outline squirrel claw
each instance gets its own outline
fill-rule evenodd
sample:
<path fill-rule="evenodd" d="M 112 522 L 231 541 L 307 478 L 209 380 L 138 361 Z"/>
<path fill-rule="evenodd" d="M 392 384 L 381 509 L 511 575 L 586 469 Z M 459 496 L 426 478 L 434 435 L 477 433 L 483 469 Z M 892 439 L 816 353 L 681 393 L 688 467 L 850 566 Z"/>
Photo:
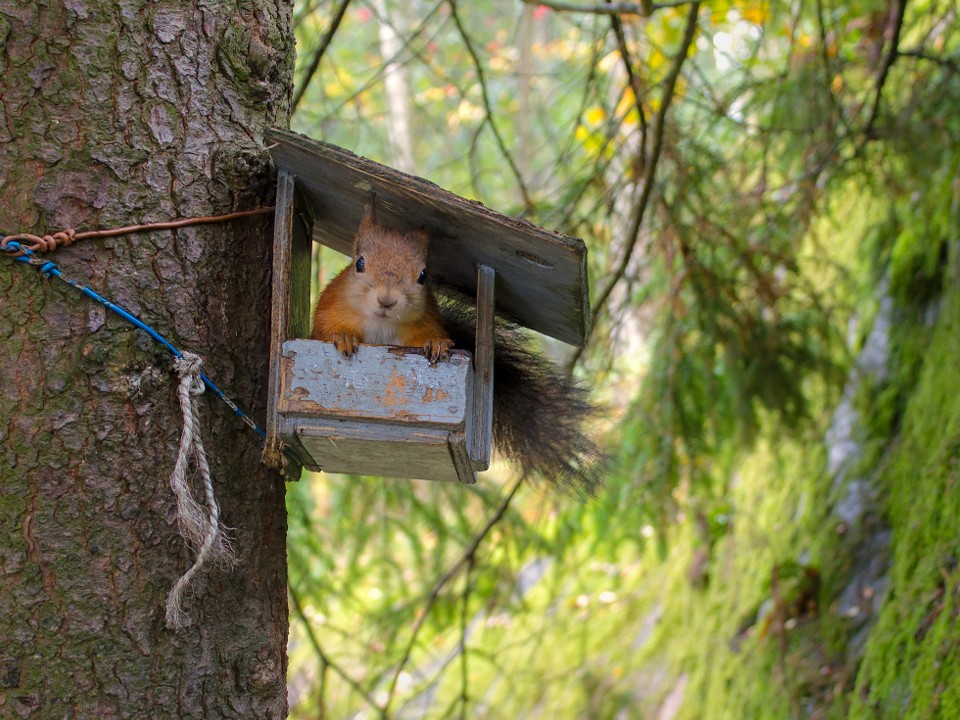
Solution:
<path fill-rule="evenodd" d="M 435 365 L 441 359 L 445 360 L 449 358 L 449 350 L 453 343 L 449 338 L 441 338 L 427 341 L 423 346 L 430 364 Z"/>
<path fill-rule="evenodd" d="M 345 334 L 341 334 L 336 336 L 333 341 L 335 348 L 346 357 L 350 357 L 357 351 L 359 343 L 359 339 L 357 336 Z"/>

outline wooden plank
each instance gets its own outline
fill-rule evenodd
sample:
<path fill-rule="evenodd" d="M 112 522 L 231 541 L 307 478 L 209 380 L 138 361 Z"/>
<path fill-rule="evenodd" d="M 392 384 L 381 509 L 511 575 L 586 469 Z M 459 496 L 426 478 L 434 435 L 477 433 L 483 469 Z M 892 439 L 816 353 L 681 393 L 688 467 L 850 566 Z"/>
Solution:
<path fill-rule="evenodd" d="M 481 264 L 477 269 L 477 322 L 474 357 L 474 382 L 473 391 L 470 456 L 476 470 L 486 470 L 490 463 L 492 435 L 494 378 L 493 366 L 494 358 L 494 297 L 495 274 L 494 270 Z"/>
<path fill-rule="evenodd" d="M 465 434 L 461 432 L 450 432 L 448 438 L 448 446 L 453 467 L 460 482 L 464 484 L 475 484 L 477 480 L 475 469 L 468 448 Z"/>
<path fill-rule="evenodd" d="M 278 410 L 284 414 L 308 415 L 319 418 L 337 418 L 429 426 L 451 430 L 464 430 L 467 422 L 467 404 L 472 388 L 471 357 L 469 352 L 453 350 L 448 360 L 431 365 L 421 350 L 388 346 L 361 345 L 354 357 L 346 358 L 332 344 L 313 340 L 297 339 L 284 342 L 280 355 L 280 390 L 277 401 Z"/>
<path fill-rule="evenodd" d="M 366 205 L 375 193 L 378 219 L 382 224 L 400 229 L 425 228 L 431 237 L 429 267 L 433 280 L 472 296 L 476 293 L 475 267 L 486 264 L 497 272 L 497 311 L 526 327 L 581 347 L 587 340 L 590 319 L 585 247 L 582 240 L 536 227 L 525 220 L 509 217 L 442 189 L 426 180 L 402 173 L 334 146 L 285 130 L 269 130 L 265 136 L 277 167 L 295 173 L 315 210 L 314 239 L 349 255 L 354 235 Z"/>
<path fill-rule="evenodd" d="M 435 429 L 423 429 L 347 421 L 305 419 L 300 421 L 296 433 L 299 441 L 315 463 L 307 465 L 310 469 L 337 473 L 459 482 L 460 477 L 452 460 L 449 445 L 449 432 Z"/>
<path fill-rule="evenodd" d="M 290 306 L 287 337 L 305 338 L 310 336 L 311 323 L 310 286 L 312 275 L 312 263 L 311 259 L 312 243 L 313 217 L 309 202 L 300 189 L 296 187 L 292 228 L 291 269 L 290 274 Z"/>
<path fill-rule="evenodd" d="M 285 416 L 281 414 L 278 420 L 278 436 L 284 444 L 286 453 L 289 458 L 292 455 L 303 468 L 314 469 L 314 463 L 311 457 L 303 447 L 297 434 L 297 430 L 300 425 L 301 419 L 294 416 Z"/>
<path fill-rule="evenodd" d="M 275 210 L 272 280 L 272 295 L 269 355 L 267 412 L 265 429 L 266 437 L 263 455 L 264 462 L 277 469 L 283 466 L 284 461 L 278 433 L 278 406 L 281 368 L 280 355 L 283 342 L 288 336 L 289 328 L 291 289 L 290 281 L 293 252 L 295 182 L 293 175 L 286 171 L 281 170 L 278 175 Z M 297 468 L 290 468 L 290 475 L 297 474 Z"/>

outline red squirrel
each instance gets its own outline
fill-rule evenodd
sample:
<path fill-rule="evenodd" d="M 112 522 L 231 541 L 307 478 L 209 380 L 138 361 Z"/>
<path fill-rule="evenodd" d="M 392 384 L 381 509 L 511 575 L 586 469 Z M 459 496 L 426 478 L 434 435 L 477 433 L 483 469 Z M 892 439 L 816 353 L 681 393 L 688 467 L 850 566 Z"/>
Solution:
<path fill-rule="evenodd" d="M 428 234 L 422 230 L 402 232 L 378 224 L 372 202 L 366 208 L 353 244 L 353 261 L 333 279 L 321 293 L 314 314 L 312 338 L 333 343 L 346 357 L 355 353 L 359 343 L 388 344 L 423 348 L 432 364 L 446 358 L 452 346 L 474 352 L 476 312 L 469 299 L 445 293 L 441 306 L 428 283 L 427 267 Z M 604 454 L 582 429 L 583 422 L 597 412 L 586 391 L 533 349 L 520 328 L 497 316 L 494 353 L 494 445 L 509 458 L 519 463 L 523 472 L 546 480 L 551 486 L 585 495 L 595 494 L 600 482 Z"/>
<path fill-rule="evenodd" d="M 354 262 L 338 274 L 321 293 L 314 313 L 313 338 L 334 343 L 338 350 L 348 357 L 356 351 L 358 343 L 384 344 L 423 348 L 432 364 L 446 358 L 452 341 L 446 334 L 438 305 L 426 282 L 428 236 L 422 229 L 402 233 L 385 228 L 377 222 L 372 202 L 366 208 L 354 242 L 353 254 Z"/>

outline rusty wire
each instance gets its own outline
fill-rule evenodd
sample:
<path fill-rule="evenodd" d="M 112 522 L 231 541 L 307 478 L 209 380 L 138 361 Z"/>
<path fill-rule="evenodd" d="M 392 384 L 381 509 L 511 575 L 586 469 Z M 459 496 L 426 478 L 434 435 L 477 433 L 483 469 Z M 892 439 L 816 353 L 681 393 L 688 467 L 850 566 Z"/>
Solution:
<path fill-rule="evenodd" d="M 225 222 L 240 218 L 273 213 L 274 207 L 262 207 L 256 209 L 215 216 L 207 216 L 164 222 L 148 223 L 101 230 L 77 232 L 72 228 L 41 236 L 29 233 L 21 233 L 4 237 L 0 241 L 0 250 L 5 250 L 10 242 L 15 242 L 34 253 L 46 253 L 71 244 L 77 240 L 116 237 L 141 232 L 167 230 L 195 225 Z M 11 254 L 15 257 L 25 254 L 21 251 Z"/>

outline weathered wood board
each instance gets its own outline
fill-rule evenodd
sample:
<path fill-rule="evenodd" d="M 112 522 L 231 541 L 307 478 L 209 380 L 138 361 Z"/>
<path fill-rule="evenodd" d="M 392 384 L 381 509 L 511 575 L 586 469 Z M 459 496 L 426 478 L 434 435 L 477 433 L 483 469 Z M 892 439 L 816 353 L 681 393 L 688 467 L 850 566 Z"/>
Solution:
<path fill-rule="evenodd" d="M 279 419 L 277 406 L 280 368 L 279 359 L 282 343 L 288 337 L 309 333 L 310 262 L 312 217 L 306 207 L 297 213 L 295 179 L 292 174 L 282 171 L 278 175 L 275 216 L 268 397 L 266 424 L 266 443 L 265 462 L 278 469 L 284 468 L 285 474 L 292 479 L 299 477 L 300 469 L 289 462 L 284 463 L 277 435 Z"/>
<path fill-rule="evenodd" d="M 445 190 L 424 179 L 402 173 L 334 146 L 286 130 L 269 130 L 265 138 L 277 168 L 293 173 L 315 211 L 314 239 L 348 255 L 365 206 L 375 194 L 378 222 L 401 230 L 423 228 L 431 235 L 429 269 L 433 281 L 453 287 L 470 296 L 476 296 L 476 267 L 486 265 L 496 272 L 496 308 L 505 316 L 529 328 L 574 345 L 585 345 L 590 321 L 585 245 L 579 239 L 539 228 L 522 219 L 509 217 Z"/>
<path fill-rule="evenodd" d="M 279 359 L 278 434 L 308 468 L 330 472 L 473 482 L 475 478 L 467 452 L 468 424 L 473 402 L 472 356 L 466 351 L 452 351 L 450 359 L 431 366 L 425 356 L 416 350 L 384 346 L 361 345 L 354 357 L 344 358 L 332 344 L 312 340 L 298 339 L 284 341 Z"/>
<path fill-rule="evenodd" d="M 471 439 L 470 454 L 475 470 L 485 470 L 489 468 L 491 456 L 493 413 L 495 338 L 494 323 L 494 294 L 495 274 L 493 270 L 485 265 L 477 268 L 477 326 L 474 350 L 474 392 L 471 422 Z"/>
<path fill-rule="evenodd" d="M 471 356 L 469 352 L 452 350 L 449 359 L 432 366 L 424 355 L 413 350 L 388 346 L 361 345 L 354 357 L 344 357 L 333 344 L 313 340 L 295 339 L 283 343 L 280 361 L 282 366 L 278 407 L 281 413 L 298 413 L 347 419 L 387 421 L 425 425 L 452 430 L 463 429 L 469 402 L 468 392 L 472 387 Z"/>
<path fill-rule="evenodd" d="M 374 432 L 369 424 L 358 424 L 346 421 L 304 423 L 295 429 L 296 439 L 290 444 L 301 449 L 308 457 L 304 467 L 325 472 L 457 482 L 472 484 L 477 480 L 466 456 L 465 440 L 462 433 L 450 433 L 434 430 L 419 430 L 386 426 Z"/>

